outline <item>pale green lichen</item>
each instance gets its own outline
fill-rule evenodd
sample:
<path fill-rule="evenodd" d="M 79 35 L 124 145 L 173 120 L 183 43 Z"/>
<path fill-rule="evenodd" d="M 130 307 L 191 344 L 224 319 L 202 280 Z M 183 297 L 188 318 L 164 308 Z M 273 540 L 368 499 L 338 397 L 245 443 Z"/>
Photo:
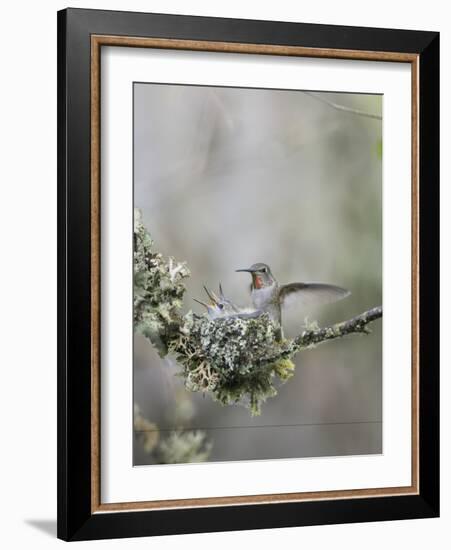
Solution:
<path fill-rule="evenodd" d="M 317 330 L 320 328 L 318 323 L 319 322 L 315 320 L 311 321 L 307 316 L 304 320 L 304 329 L 307 331 L 312 331 Z"/>
<path fill-rule="evenodd" d="M 236 403 L 242 403 L 249 407 L 252 414 L 260 414 L 260 404 L 277 393 L 275 382 L 277 378 L 284 383 L 293 374 L 294 365 L 290 360 L 285 358 L 274 360 L 268 359 L 281 345 L 276 336 L 276 328 L 266 315 L 253 319 L 229 318 L 212 320 L 189 313 L 184 318 L 181 337 L 171 342 L 170 349 L 181 366 L 186 386 L 190 391 L 201 391 L 210 393 L 214 399 L 225 405 Z"/>
<path fill-rule="evenodd" d="M 186 264 L 177 262 L 172 258 L 165 260 L 161 254 L 152 251 L 153 242 L 142 223 L 139 211 L 135 209 L 134 228 L 134 322 L 135 330 L 150 339 L 162 357 L 167 354 L 169 342 L 178 331 L 180 323 L 179 311 L 182 305 L 183 295 L 185 291 L 184 279 L 190 274 Z"/>
<path fill-rule="evenodd" d="M 198 429 L 194 431 L 181 431 L 173 432 L 160 442 L 155 454 L 158 462 L 163 464 L 192 463 L 205 462 L 209 458 L 212 448 L 212 443 L 207 438 L 206 433 Z"/>
<path fill-rule="evenodd" d="M 187 431 L 180 428 L 172 432 L 166 437 L 162 439 L 160 431 L 155 423 L 144 417 L 138 405 L 134 406 L 134 432 L 145 453 L 153 457 L 155 461 L 161 464 L 204 462 L 209 458 L 212 448 L 212 443 L 208 438 L 205 432 L 201 430 Z"/>

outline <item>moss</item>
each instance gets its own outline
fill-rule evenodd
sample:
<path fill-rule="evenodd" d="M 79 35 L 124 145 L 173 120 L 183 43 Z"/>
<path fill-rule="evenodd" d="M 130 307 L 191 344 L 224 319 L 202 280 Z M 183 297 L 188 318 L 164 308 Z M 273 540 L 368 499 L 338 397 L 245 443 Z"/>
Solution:
<path fill-rule="evenodd" d="M 294 375 L 295 365 L 290 359 L 281 359 L 274 364 L 274 369 L 275 373 L 279 376 L 282 381 L 286 381 Z"/>
<path fill-rule="evenodd" d="M 179 311 L 183 302 L 183 295 L 185 291 L 184 279 L 188 277 L 190 273 L 185 263 L 178 263 L 172 258 L 165 260 L 161 254 L 152 251 L 153 242 L 142 223 L 139 211 L 135 209 L 134 228 L 134 324 L 135 330 L 150 339 L 162 357 L 167 354 L 169 341 L 178 330 L 180 323 Z"/>
<path fill-rule="evenodd" d="M 166 464 L 196 462 L 205 462 L 209 458 L 212 448 L 212 443 L 208 438 L 206 433 L 201 430 L 197 430 L 193 431 L 189 430 L 177 429 L 164 438 L 162 438 L 157 425 L 146 418 L 142 414 L 139 406 L 135 405 L 134 412 L 134 429 L 135 435 L 146 453 L 153 456 L 156 461 L 161 464 Z"/>
<path fill-rule="evenodd" d="M 190 463 L 205 462 L 209 458 L 212 448 L 212 443 L 207 440 L 206 434 L 201 430 L 181 432 L 183 431 L 174 432 L 161 441 L 155 453 L 158 461 L 163 464 Z"/>

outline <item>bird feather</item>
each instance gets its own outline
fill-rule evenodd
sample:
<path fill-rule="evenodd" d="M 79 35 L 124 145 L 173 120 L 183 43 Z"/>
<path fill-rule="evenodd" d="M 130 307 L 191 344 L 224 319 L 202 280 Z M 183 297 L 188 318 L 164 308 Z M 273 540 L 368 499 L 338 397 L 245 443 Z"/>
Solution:
<path fill-rule="evenodd" d="M 293 303 L 297 303 L 304 306 L 320 306 L 338 301 L 350 295 L 350 291 L 346 289 L 334 285 L 319 283 L 306 283 L 296 282 L 280 286 L 279 294 L 280 300 L 284 306 L 288 306 Z"/>

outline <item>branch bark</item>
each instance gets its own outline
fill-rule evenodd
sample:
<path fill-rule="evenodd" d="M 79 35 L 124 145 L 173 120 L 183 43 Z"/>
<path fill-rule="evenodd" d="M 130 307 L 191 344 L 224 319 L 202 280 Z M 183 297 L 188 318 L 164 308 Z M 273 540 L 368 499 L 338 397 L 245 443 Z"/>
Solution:
<path fill-rule="evenodd" d="M 362 313 L 349 320 L 326 327 L 318 329 L 305 331 L 293 340 L 292 344 L 293 348 L 298 350 L 330 340 L 343 337 L 350 334 L 357 333 L 369 334 L 371 332 L 368 326 L 370 323 L 381 317 L 383 313 L 382 306 L 378 306 Z"/>
<path fill-rule="evenodd" d="M 382 306 L 378 306 L 364 312 L 348 320 L 322 328 L 305 330 L 298 336 L 288 342 L 287 344 L 275 349 L 273 354 L 269 354 L 264 359 L 259 361 L 259 364 L 263 366 L 266 364 L 273 363 L 281 359 L 287 359 L 291 358 L 300 351 L 310 348 L 327 341 L 337 339 L 352 334 L 368 334 L 371 332 L 368 326 L 370 323 L 382 317 L 383 313 Z"/>
<path fill-rule="evenodd" d="M 378 120 L 382 120 L 382 116 L 362 110 L 349 107 L 336 103 L 314 93 L 306 91 L 304 91 L 304 94 L 316 99 L 321 102 L 327 105 L 336 110 L 345 112 L 360 116 Z"/>

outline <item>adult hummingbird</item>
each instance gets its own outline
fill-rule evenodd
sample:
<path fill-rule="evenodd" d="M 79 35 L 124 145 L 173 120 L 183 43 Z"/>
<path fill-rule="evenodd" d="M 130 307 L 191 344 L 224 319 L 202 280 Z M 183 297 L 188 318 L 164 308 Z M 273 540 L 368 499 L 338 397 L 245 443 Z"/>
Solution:
<path fill-rule="evenodd" d="M 267 313 L 271 319 L 279 329 L 279 336 L 282 337 L 282 308 L 290 297 L 294 297 L 302 303 L 306 305 L 320 305 L 337 301 L 350 295 L 350 291 L 334 285 L 318 283 L 311 283 L 295 282 L 283 285 L 280 285 L 272 273 L 270 267 L 264 263 L 256 263 L 246 269 L 238 269 L 237 272 L 248 272 L 252 275 L 251 294 L 252 301 L 256 310 Z"/>

